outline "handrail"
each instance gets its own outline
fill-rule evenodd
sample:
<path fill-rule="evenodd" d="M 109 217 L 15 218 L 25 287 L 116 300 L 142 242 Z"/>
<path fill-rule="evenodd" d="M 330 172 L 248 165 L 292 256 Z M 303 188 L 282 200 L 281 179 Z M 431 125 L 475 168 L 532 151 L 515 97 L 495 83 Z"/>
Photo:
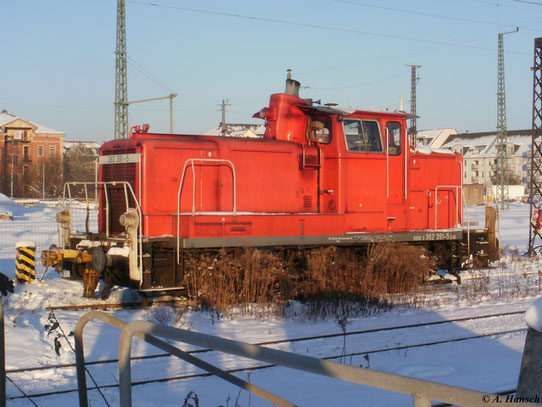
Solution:
<path fill-rule="evenodd" d="M 218 368 L 151 335 L 135 333 L 135 336 L 142 340 L 184 360 L 189 363 L 223 379 L 235 385 L 259 396 L 279 406 L 294 407 L 293 404 L 258 387 Z M 80 407 L 87 407 L 88 403 L 83 338 L 83 330 L 87 323 L 94 319 L 99 319 L 121 330 L 125 328 L 127 323 L 110 315 L 100 311 L 91 311 L 81 317 L 76 326 L 74 334 L 75 342 L 75 348 L 76 366 Z M 122 389 L 119 388 L 122 400 Z"/>
<path fill-rule="evenodd" d="M 435 188 L 434 209 L 435 214 L 434 217 L 435 220 L 434 225 L 434 230 L 437 230 L 438 210 L 438 188 L 447 189 L 455 189 L 455 196 L 456 214 L 455 227 L 460 225 L 459 221 L 463 222 L 460 216 L 460 207 L 458 197 L 460 191 L 462 197 L 463 195 L 462 186 L 454 185 L 440 185 Z M 429 190 L 429 195 L 431 192 Z"/>
<path fill-rule="evenodd" d="M 496 394 L 482 392 L 415 378 L 329 361 L 204 334 L 142 321 L 127 323 L 101 311 L 90 311 L 80 318 L 74 331 L 76 365 L 80 407 L 87 407 L 88 403 L 83 338 L 83 330 L 89 321 L 99 319 L 123 331 L 119 340 L 119 392 L 121 407 L 131 407 L 131 375 L 130 358 L 132 337 L 137 337 L 237 386 L 281 406 L 293 407 L 293 404 L 256 386 L 246 382 L 179 349 L 157 337 L 168 339 L 285 367 L 404 394 L 412 395 L 414 407 L 430 407 L 432 400 L 468 407 L 486 407 L 489 400 L 500 400 Z M 528 407 L 542 406 L 535 403 L 518 403 L 512 402 L 507 404 Z"/>
<path fill-rule="evenodd" d="M 131 407 L 131 377 L 130 364 L 131 342 L 133 336 L 146 337 L 152 335 L 200 347 L 204 347 L 234 355 L 320 375 L 400 393 L 412 395 L 414 407 L 431 407 L 431 400 L 442 401 L 455 405 L 478 407 L 487 407 L 487 400 L 499 400 L 496 395 L 420 379 L 329 361 L 303 355 L 273 349 L 218 337 L 143 321 L 135 321 L 126 325 L 123 330 L 119 342 L 119 380 L 120 402 L 121 407 Z M 522 403 L 521 406 L 540 406 L 540 404 Z"/>
<path fill-rule="evenodd" d="M 107 186 L 123 186 L 126 206 L 126 211 L 130 208 L 129 205 L 128 191 L 132 198 L 139 216 L 138 231 L 138 238 L 139 242 L 137 242 L 138 252 L 138 266 L 141 271 L 143 266 L 142 255 L 142 228 L 143 220 L 141 207 L 130 183 L 126 181 L 110 181 L 106 182 L 68 182 L 64 184 L 62 202 L 63 207 L 66 199 L 66 191 L 69 197 L 70 219 L 70 230 L 73 229 L 73 218 L 72 213 L 73 209 L 71 193 L 71 186 L 75 186 L 80 185 L 84 186 L 86 191 L 87 185 L 92 185 L 96 187 L 103 185 L 104 189 L 106 204 L 106 237 L 110 236 L 109 230 L 110 226 L 109 221 L 109 201 L 107 191 Z"/>
<path fill-rule="evenodd" d="M 229 165 L 232 171 L 233 191 L 233 202 L 232 215 L 235 216 L 237 211 L 236 204 L 236 173 L 234 164 L 230 160 L 224 159 L 203 159 L 205 158 L 197 159 L 192 158 L 186 160 L 184 165 L 180 183 L 179 185 L 177 203 L 177 264 L 179 264 L 180 254 L 180 214 L 181 196 L 187 169 L 190 163 L 192 170 L 193 187 L 192 190 L 192 216 L 195 216 L 196 212 L 195 209 L 196 205 L 195 201 L 196 191 L 196 178 L 194 164 L 195 162 L 206 163 L 204 162 L 215 163 L 224 163 Z"/>

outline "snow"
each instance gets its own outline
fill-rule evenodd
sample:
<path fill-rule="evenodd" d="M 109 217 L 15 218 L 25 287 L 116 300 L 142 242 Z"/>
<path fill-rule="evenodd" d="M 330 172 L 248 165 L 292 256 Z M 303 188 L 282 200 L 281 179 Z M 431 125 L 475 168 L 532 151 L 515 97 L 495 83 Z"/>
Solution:
<path fill-rule="evenodd" d="M 525 320 L 529 327 L 541 333 L 542 333 L 542 298 L 540 298 L 530 305 L 525 314 Z"/>
<path fill-rule="evenodd" d="M 425 155 L 429 155 L 433 153 L 438 153 L 450 155 L 456 154 L 452 151 L 445 149 L 438 148 L 433 148 L 422 145 L 417 145 L 414 151 L 417 153 L 423 154 Z"/>
<path fill-rule="evenodd" d="M 25 206 L 18 203 L 9 198 L 5 194 L 0 193 L 0 214 L 7 214 L 14 217 L 24 217 L 28 218 L 32 217 L 39 218 L 44 214 L 49 213 L 56 213 L 56 210 L 50 208 L 46 205 L 41 203 L 37 205 L 31 206 Z M 47 209 L 52 209 L 49 211 L 44 213 Z"/>
<path fill-rule="evenodd" d="M 478 135 L 475 133 L 471 134 L 462 134 L 449 138 L 446 144 L 441 147 L 447 149 L 452 149 L 456 146 L 460 146 L 467 149 L 464 155 L 465 158 L 488 157 L 496 157 L 496 134 L 489 134 L 483 133 Z M 526 130 L 524 134 L 508 134 L 507 139 L 507 144 L 516 146 L 513 156 L 519 157 L 523 157 L 530 154 L 532 137 L 529 130 Z M 519 133 L 517 131 L 513 133 Z"/>
<path fill-rule="evenodd" d="M 130 253 L 130 249 L 128 246 L 125 246 L 121 247 L 113 247 L 108 250 L 108 255 L 114 256 L 113 255 L 119 256 L 128 257 Z"/>
<path fill-rule="evenodd" d="M 12 122 L 18 119 L 20 119 L 36 127 L 35 133 L 40 134 L 57 134 L 64 135 L 65 133 L 44 126 L 24 119 L 11 114 L 4 110 L 0 114 L 0 126 L 3 126 Z"/>
<path fill-rule="evenodd" d="M 516 311 L 520 314 L 407 329 L 384 331 L 316 341 L 302 341 L 269 345 L 274 348 L 316 357 L 355 353 L 361 355 L 332 359 L 340 362 L 487 392 L 515 389 L 520 368 L 526 328 L 523 312 L 541 295 L 542 260 L 522 257 L 527 248 L 529 225 L 529 205 L 510 204 L 510 210 L 501 212 L 498 237 L 509 252 L 502 262 L 486 269 L 463 273 L 463 285 L 450 284 L 430 287 L 418 307 L 402 307 L 370 315 L 348 318 L 345 328 L 348 332 Z M 4 299 L 7 376 L 28 394 L 75 389 L 77 384 L 74 367 L 16 373 L 12 369 L 73 363 L 75 355 L 61 335 L 59 355 L 55 352 L 55 341 L 61 329 L 68 335 L 85 311 L 54 311 L 60 327 L 51 331 L 52 317 L 46 307 L 75 304 L 95 304 L 98 300 L 82 298 L 82 282 L 63 280 L 53 269 L 44 275 L 44 268 L 38 265 L 36 284 L 16 284 L 15 292 Z M 271 317 L 265 318 L 238 316 L 234 319 L 220 318 L 211 313 L 186 310 L 179 312 L 169 307 L 160 307 L 147 310 L 122 310 L 106 312 L 124 321 L 146 320 L 250 343 L 343 332 L 341 325 L 335 319 L 319 320 L 301 314 L 301 304 L 292 304 L 286 318 Z M 412 397 L 283 368 L 276 368 L 236 372 L 237 376 L 299 405 L 318 406 L 346 405 L 397 406 L 412 405 Z M 132 386 L 133 406 L 181 405 L 191 390 L 197 394 L 200 406 L 235 405 L 236 399 L 240 406 L 266 406 L 270 404 L 215 377 L 196 377 L 189 379 Z M 45 204 L 26 208 L 0 195 L 0 209 L 5 202 L 15 216 L 13 222 L 0 222 L 0 271 L 13 278 L 16 241 L 35 240 L 38 252 L 57 241 L 56 208 Z M 86 361 L 118 358 L 119 330 L 99 321 L 91 321 L 83 331 Z M 200 370 L 172 357 L 131 361 L 133 382 L 166 377 L 198 374 Z M 207 352 L 197 356 L 224 369 L 260 364 L 218 352 Z M 115 363 L 90 365 L 89 370 L 99 385 L 118 383 L 118 367 Z M 39 406 L 77 405 L 77 392 L 33 398 Z M 429 346 L 389 350 L 394 348 L 455 338 L 464 338 L 502 330 L 513 331 L 506 334 Z M 126 288 L 115 288 L 106 302 L 137 301 L 138 294 Z M 136 356 L 158 354 L 162 352 L 136 339 L 132 345 L 132 354 Z M 539 299 L 535 311 L 528 311 L 526 317 L 530 326 L 542 327 Z M 469 219 L 483 225 L 484 207 L 469 207 Z M 118 388 L 113 387 L 102 390 L 110 405 L 119 405 Z M 98 392 L 91 390 L 88 397 L 92 406 L 106 406 Z M 8 380 L 7 397 L 21 397 L 20 391 Z M 10 406 L 27 406 L 30 402 L 23 398 L 8 400 Z M 76 218 L 76 228 L 84 229 L 85 209 Z M 185 351 L 195 347 L 178 344 Z M 479 282 L 488 280 L 486 287 Z"/>
<path fill-rule="evenodd" d="M 36 247 L 36 243 L 33 241 L 18 241 L 15 245 L 16 248 L 23 248 L 27 247 L 30 248 L 34 248 Z"/>

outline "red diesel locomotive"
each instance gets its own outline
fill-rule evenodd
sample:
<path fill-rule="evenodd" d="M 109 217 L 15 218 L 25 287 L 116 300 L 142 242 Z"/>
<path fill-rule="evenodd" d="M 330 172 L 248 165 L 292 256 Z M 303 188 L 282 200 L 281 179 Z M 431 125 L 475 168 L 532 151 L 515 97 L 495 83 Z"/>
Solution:
<path fill-rule="evenodd" d="M 403 112 L 363 111 L 318 105 L 299 97 L 299 83 L 288 76 L 285 93 L 271 95 L 269 105 L 254 116 L 266 120 L 265 136 L 261 139 L 149 133 L 147 126 L 133 128 L 129 138 L 106 142 L 99 151 L 99 233 L 78 233 L 73 231 L 70 206 L 65 207 L 58 216 L 62 231 L 61 248 L 42 252 L 43 263 L 69 270 L 74 278 L 84 278 L 87 283 L 84 295 L 92 296 L 99 278 L 145 291 L 183 288 L 183 255 L 200 250 L 249 246 L 282 250 L 331 245 L 356 246 L 387 240 L 424 244 L 440 256 L 442 268 L 455 269 L 460 267 L 467 246 L 478 253 L 489 242 L 487 229 L 468 231 L 463 227 L 462 190 L 462 156 L 448 151 L 414 150 L 409 144 L 406 121 L 409 116 Z"/>

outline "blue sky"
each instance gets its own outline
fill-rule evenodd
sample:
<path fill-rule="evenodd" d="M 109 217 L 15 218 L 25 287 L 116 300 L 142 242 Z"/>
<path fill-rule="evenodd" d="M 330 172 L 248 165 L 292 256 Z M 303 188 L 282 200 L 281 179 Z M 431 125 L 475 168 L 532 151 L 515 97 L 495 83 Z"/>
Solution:
<path fill-rule="evenodd" d="M 202 0 L 127 0 L 128 100 L 165 96 L 173 91 L 180 95 L 174 100 L 174 131 L 180 133 L 202 133 L 217 125 L 220 120 L 219 104 L 223 98 L 229 101 L 227 120 L 235 123 L 258 122 L 250 116 L 268 103 L 269 94 L 283 91 L 286 69 L 292 69 L 294 78 L 303 84 L 301 96 L 363 109 L 378 108 L 398 109 L 400 96 L 404 96 L 406 110 L 410 109 L 410 69 L 405 64 L 420 64 L 417 99 L 418 129 L 449 127 L 464 131 L 490 131 L 496 128 L 497 33 L 521 27 L 519 32 L 505 36 L 505 62 L 508 129 L 531 128 L 533 39 L 542 36 L 542 0 L 379 0 L 276 0 L 271 2 Z M 116 0 L 3 0 L 1 9 L 3 59 L 0 68 L 0 109 L 67 133 L 67 140 L 105 140 L 113 138 L 116 23 Z M 154 131 L 169 132 L 169 101 L 130 105 L 130 125 L 149 123 Z M 138 65 L 167 86 L 161 86 L 140 72 Z"/>

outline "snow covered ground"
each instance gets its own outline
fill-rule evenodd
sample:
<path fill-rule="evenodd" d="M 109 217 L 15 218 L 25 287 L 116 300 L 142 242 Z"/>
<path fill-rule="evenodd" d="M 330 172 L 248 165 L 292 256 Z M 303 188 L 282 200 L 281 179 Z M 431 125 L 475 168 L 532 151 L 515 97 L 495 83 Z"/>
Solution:
<path fill-rule="evenodd" d="M 521 313 L 511 316 L 425 327 L 414 330 L 397 330 L 331 340 L 277 344 L 278 349 L 319 357 L 355 352 L 368 352 L 364 355 L 347 358 L 346 363 L 490 392 L 514 389 L 517 383 L 525 335 L 525 331 L 490 337 L 409 349 L 384 351 L 395 347 L 527 327 Z M 27 394 L 73 389 L 77 386 L 74 367 L 16 373 L 9 370 L 74 362 L 74 355 L 64 338 L 57 336 L 61 328 L 67 335 L 86 311 L 54 311 L 60 327 L 50 331 L 52 318 L 46 306 L 92 302 L 81 298 L 82 287 L 80 282 L 61 280 L 56 272 L 51 271 L 39 282 L 29 285 L 17 285 L 14 293 L 4 300 L 5 317 L 7 375 Z M 424 305 L 418 308 L 396 309 L 376 315 L 349 319 L 346 331 L 362 330 L 502 312 L 523 311 L 541 294 L 541 262 L 510 255 L 500 264 L 488 269 L 466 274 L 462 285 L 447 285 L 429 290 Z M 300 317 L 263 319 L 243 317 L 232 320 L 218 319 L 207 313 L 185 312 L 181 315 L 164 306 L 158 309 L 112 311 L 108 313 L 127 322 L 138 320 L 169 323 L 173 326 L 252 343 L 271 340 L 343 332 L 335 320 L 315 321 Z M 411 397 L 281 368 L 269 368 L 236 375 L 301 406 L 398 406 L 411 405 Z M 191 390 L 197 394 L 201 406 L 269 406 L 269 403 L 216 378 L 210 377 L 133 386 L 133 406 L 181 406 Z M 12 202 L 0 202 L 0 213 L 10 211 L 14 221 L 0 222 L 0 271 L 14 278 L 15 243 L 19 240 L 36 240 L 39 250 L 56 242 L 55 208 L 44 205 L 32 208 L 15 207 Z M 119 331 L 96 320 L 88 324 L 85 333 L 85 352 L 87 361 L 117 358 Z M 516 248 L 521 255 L 527 248 L 529 205 L 511 204 L 510 210 L 502 213 L 500 235 L 503 247 Z M 197 373 L 201 371 L 171 357 L 132 362 L 132 381 Z M 118 364 L 89 366 L 94 378 L 101 385 L 118 383 Z M 198 356 L 223 368 L 256 364 L 236 357 L 212 352 Z M 77 405 L 77 393 L 71 393 L 35 398 L 34 402 L 40 406 Z M 157 354 L 161 352 L 134 339 L 132 355 Z M 119 405 L 119 396 L 117 387 L 102 390 L 110 405 Z M 111 294 L 111 301 L 136 298 L 131 290 L 118 289 Z M 89 391 L 91 406 L 106 406 L 105 402 L 97 391 Z M 469 220 L 483 220 L 483 207 L 472 207 Z M 21 392 L 8 380 L 7 397 L 21 396 Z M 8 402 L 11 407 L 32 405 L 27 399 L 15 399 Z M 54 343 L 60 344 L 57 356 Z M 38 269 L 38 278 L 44 270 Z"/>

